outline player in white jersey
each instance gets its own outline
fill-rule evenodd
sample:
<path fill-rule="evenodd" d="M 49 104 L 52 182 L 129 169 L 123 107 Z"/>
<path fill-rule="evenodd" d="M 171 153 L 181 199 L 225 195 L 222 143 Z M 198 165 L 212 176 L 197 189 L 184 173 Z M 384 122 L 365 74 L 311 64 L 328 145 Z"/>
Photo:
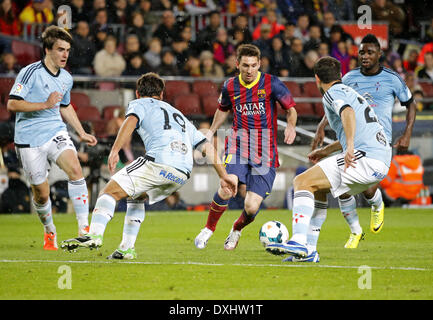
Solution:
<path fill-rule="evenodd" d="M 18 157 L 23 167 L 24 172 L 31 185 L 33 196 L 33 202 L 40 219 L 44 226 L 44 250 L 57 250 L 56 229 L 53 223 L 49 190 L 49 185 L 47 180 L 49 164 L 47 160 L 54 161 L 69 176 L 68 191 L 77 216 L 79 231 L 79 235 L 88 232 L 88 191 L 77 156 L 75 148 L 67 132 L 65 123 L 62 121 L 62 117 L 72 126 L 82 140 L 92 147 L 98 142 L 95 137 L 85 132 L 70 102 L 70 93 L 73 83 L 71 75 L 64 69 L 69 55 L 72 39 L 69 33 L 63 29 L 56 26 L 50 26 L 42 35 L 44 55 L 42 60 L 29 65 L 20 71 L 11 90 L 7 106 L 9 111 L 16 112 L 15 133 L 14 141 Z"/>
<path fill-rule="evenodd" d="M 405 153 L 408 149 L 416 115 L 416 106 L 411 93 L 404 81 L 396 72 L 381 66 L 379 61 L 382 54 L 379 42 L 374 35 L 368 34 L 362 39 L 359 49 L 359 57 L 360 67 L 348 72 L 342 79 L 343 83 L 354 89 L 366 99 L 376 114 L 385 131 L 388 141 L 392 143 L 392 111 L 396 98 L 407 108 L 406 119 L 406 125 L 403 135 L 397 138 L 393 145 L 399 153 Z M 345 244 L 345 248 L 356 248 L 363 237 L 363 233 L 356 210 L 356 201 L 353 196 L 343 195 L 339 198 L 340 208 L 346 221 L 349 225 L 351 232 L 349 239 Z M 384 224 L 384 206 L 382 196 L 377 184 L 362 193 L 371 208 L 370 230 L 374 233 L 380 232 Z M 312 238 L 311 243 L 317 242 L 322 222 L 326 217 L 326 202 L 317 204 L 317 210 L 322 213 L 318 215 L 311 232 Z M 325 128 L 328 122 L 325 115 L 318 127 L 312 148 L 313 150 L 323 142 Z"/>
<path fill-rule="evenodd" d="M 126 116 L 111 150 L 108 161 L 109 168 L 113 172 L 119 159 L 118 152 L 130 137 L 135 129 L 143 141 L 146 151 L 146 155 L 139 158 L 113 175 L 111 179 L 101 192 L 94 209 L 89 234 L 85 236 L 63 241 L 62 248 L 72 251 L 80 247 L 95 248 L 102 246 L 103 236 L 107 223 L 113 217 L 117 200 L 129 197 L 127 212 L 125 216 L 125 220 L 122 243 L 108 258 L 113 259 L 136 259 L 135 242 L 141 224 L 145 216 L 143 199 L 148 196 L 150 204 L 162 200 L 182 187 L 189 178 L 193 165 L 193 150 L 197 149 L 205 154 L 207 159 L 211 162 L 220 178 L 221 187 L 227 192 L 234 196 L 237 191 L 237 177 L 227 173 L 213 146 L 194 126 L 181 112 L 162 100 L 164 87 L 164 80 L 154 73 L 147 73 L 137 80 L 137 100 L 130 101 Z"/>
<path fill-rule="evenodd" d="M 326 115 L 332 128 L 336 133 L 338 140 L 317 152 L 312 157 L 313 162 L 321 161 L 303 173 L 297 176 L 293 182 L 294 192 L 292 230 L 293 234 L 290 240 L 283 244 L 272 244 L 267 246 L 267 250 L 273 253 L 280 253 L 293 255 L 284 261 L 308 260 L 312 262 L 319 262 L 319 256 L 316 249 L 310 251 L 307 244 L 307 237 L 311 220 L 314 215 L 315 200 L 325 200 L 329 190 L 335 198 L 345 193 L 352 195 L 360 193 L 384 178 L 388 172 L 392 151 L 382 126 L 367 101 L 354 90 L 341 82 L 340 62 L 332 57 L 325 57 L 318 60 L 314 67 L 316 82 L 323 95 L 323 103 Z M 341 150 L 343 152 L 330 156 L 335 152 Z"/>

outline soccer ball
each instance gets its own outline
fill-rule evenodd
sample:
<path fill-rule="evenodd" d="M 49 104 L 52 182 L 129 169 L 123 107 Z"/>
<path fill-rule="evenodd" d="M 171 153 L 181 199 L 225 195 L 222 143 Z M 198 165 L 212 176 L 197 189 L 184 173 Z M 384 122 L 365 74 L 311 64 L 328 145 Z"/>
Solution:
<path fill-rule="evenodd" d="M 287 242 L 289 238 L 289 233 L 285 225 L 278 221 L 267 221 L 261 228 L 259 234 L 259 240 L 264 246 L 275 243 L 280 243 Z"/>

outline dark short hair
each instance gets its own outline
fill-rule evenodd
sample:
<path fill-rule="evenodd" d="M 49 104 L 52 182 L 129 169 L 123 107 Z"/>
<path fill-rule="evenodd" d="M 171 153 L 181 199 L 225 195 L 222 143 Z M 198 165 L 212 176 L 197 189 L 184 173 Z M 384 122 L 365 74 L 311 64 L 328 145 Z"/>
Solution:
<path fill-rule="evenodd" d="M 253 57 L 257 57 L 259 61 L 261 57 L 261 53 L 260 50 L 257 46 L 250 44 L 241 44 L 237 49 L 236 56 L 237 54 L 237 60 L 240 61 L 243 56 Z"/>
<path fill-rule="evenodd" d="M 145 97 L 160 96 L 160 95 L 163 91 L 165 87 L 165 82 L 158 74 L 151 72 L 144 74 L 137 80 L 136 85 L 138 93 L 140 97 Z"/>
<path fill-rule="evenodd" d="M 327 56 L 319 59 L 315 64 L 314 68 L 314 72 L 319 78 L 323 83 L 329 83 L 337 80 L 341 80 L 341 63 L 336 59 L 332 57 Z"/>
<path fill-rule="evenodd" d="M 367 43 L 376 45 L 379 50 L 381 49 L 380 44 L 376 36 L 372 34 L 366 34 L 361 41 L 361 44 L 363 44 Z"/>
<path fill-rule="evenodd" d="M 58 40 L 63 40 L 67 42 L 71 45 L 72 45 L 73 39 L 69 32 L 64 29 L 60 27 L 56 26 L 52 25 L 54 26 L 49 26 L 42 34 L 41 38 L 42 38 L 43 51 L 45 54 L 45 49 L 47 49 L 51 50 L 53 47 L 54 43 Z"/>

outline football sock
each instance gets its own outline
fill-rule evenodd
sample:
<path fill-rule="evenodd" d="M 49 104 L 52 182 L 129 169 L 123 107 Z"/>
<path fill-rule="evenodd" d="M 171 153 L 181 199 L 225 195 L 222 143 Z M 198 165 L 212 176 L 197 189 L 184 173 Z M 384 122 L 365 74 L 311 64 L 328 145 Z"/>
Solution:
<path fill-rule="evenodd" d="M 220 218 L 224 212 L 227 208 L 229 200 L 229 199 L 225 200 L 220 197 L 218 193 L 219 192 L 216 192 L 213 198 L 213 200 L 210 206 L 206 228 L 214 232 L 216 228 L 216 226 Z"/>
<path fill-rule="evenodd" d="M 292 218 L 292 229 L 293 235 L 290 241 L 295 241 L 302 244 L 306 244 L 310 221 L 314 211 L 314 195 L 309 191 L 305 190 L 301 190 L 294 193 L 293 207 Z"/>
<path fill-rule="evenodd" d="M 122 241 L 120 245 L 120 249 L 125 250 L 130 248 L 134 248 L 135 242 L 142 223 L 145 217 L 145 209 L 144 200 L 127 200 L 127 209 L 124 221 L 123 236 Z"/>
<path fill-rule="evenodd" d="M 44 232 L 47 233 L 56 233 L 56 229 L 54 223 L 53 224 L 52 210 L 51 202 L 50 198 L 45 204 L 41 205 L 36 203 L 33 198 L 33 204 L 40 220 L 42 223 L 44 227 Z"/>
<path fill-rule="evenodd" d="M 233 230 L 240 231 L 246 226 L 252 222 L 253 222 L 258 212 L 253 215 L 251 215 L 247 214 L 245 210 L 243 210 L 240 216 L 235 222 L 233 225 Z"/>
<path fill-rule="evenodd" d="M 116 205 L 116 200 L 108 194 L 103 194 L 98 198 L 93 211 L 91 223 L 89 233 L 93 235 L 103 235 L 107 224 L 113 217 Z"/>
<path fill-rule="evenodd" d="M 354 196 L 349 197 L 351 198 L 346 199 L 342 199 L 338 198 L 338 202 L 342 213 L 351 230 L 351 233 L 358 234 L 362 233 L 362 228 L 360 225 L 359 218 L 357 214 L 356 207 L 356 200 Z"/>
<path fill-rule="evenodd" d="M 80 229 L 88 226 L 89 205 L 88 200 L 88 192 L 86 182 L 84 178 L 74 181 L 68 181 L 68 190 L 69 196 L 72 202 L 78 223 Z"/>
<path fill-rule="evenodd" d="M 316 200 L 314 202 L 314 209 L 313 214 L 310 221 L 307 237 L 307 247 L 309 254 L 317 250 L 317 245 L 322 225 L 326 219 L 327 215 L 327 209 L 328 203 Z"/>
<path fill-rule="evenodd" d="M 364 195 L 364 197 L 369 205 L 373 208 L 371 209 L 375 211 L 379 210 L 382 204 L 383 200 L 381 192 L 379 189 L 377 189 L 374 195 L 371 199 L 366 198 Z"/>

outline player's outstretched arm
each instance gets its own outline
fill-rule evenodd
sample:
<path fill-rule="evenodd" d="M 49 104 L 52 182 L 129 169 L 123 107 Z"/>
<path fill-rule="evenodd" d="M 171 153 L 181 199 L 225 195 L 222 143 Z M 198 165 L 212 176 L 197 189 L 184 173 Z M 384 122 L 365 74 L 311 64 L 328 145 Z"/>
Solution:
<path fill-rule="evenodd" d="M 62 107 L 60 108 L 60 112 L 65 121 L 70 124 L 77 133 L 82 141 L 86 142 L 88 146 L 93 146 L 97 144 L 97 140 L 95 136 L 92 135 L 85 132 L 84 128 L 83 128 L 79 119 L 74 109 L 70 103 L 67 107 Z"/>
<path fill-rule="evenodd" d="M 328 156 L 337 151 L 343 150 L 342 149 L 342 147 L 339 141 L 336 141 L 324 147 L 316 149 L 309 153 L 308 156 L 309 159 L 314 165 L 322 159 Z"/>
<path fill-rule="evenodd" d="M 328 121 L 326 115 L 324 115 L 317 127 L 314 139 L 313 139 L 311 147 L 311 150 L 315 150 L 317 147 L 321 147 L 323 144 L 323 143 L 325 136 L 325 129 L 328 124 Z"/>
<path fill-rule="evenodd" d="M 393 146 L 393 147 L 397 148 L 397 153 L 404 153 L 408 150 L 410 143 L 412 132 L 416 117 L 416 105 L 415 101 L 412 101 L 412 102 L 407 109 L 406 116 L 406 127 L 404 132 L 403 135 L 396 139 L 396 141 Z"/>
<path fill-rule="evenodd" d="M 354 141 L 356 126 L 355 112 L 351 107 L 347 107 L 341 111 L 341 119 L 346 138 L 346 144 L 345 163 L 344 172 L 349 167 L 355 167 L 356 161 L 355 163 L 354 148 Z"/>
<path fill-rule="evenodd" d="M 284 132 L 284 142 L 287 144 L 291 144 L 294 142 L 296 135 L 296 131 L 297 113 L 296 109 L 292 107 L 286 110 L 286 117 L 287 125 Z"/>
<path fill-rule="evenodd" d="M 52 108 L 56 106 L 62 99 L 61 93 L 57 92 L 52 92 L 48 97 L 47 101 L 39 103 L 35 103 L 29 102 L 25 100 L 9 99 L 7 105 L 8 111 L 13 112 L 28 112 L 39 111 Z"/>
<path fill-rule="evenodd" d="M 205 137 L 209 140 L 207 141 L 212 141 L 212 139 L 215 133 L 227 119 L 229 114 L 229 111 L 223 111 L 219 109 L 217 109 L 214 115 L 212 123 L 208 132 Z"/>
<path fill-rule="evenodd" d="M 119 160 L 119 156 L 118 154 L 121 148 L 129 141 L 132 134 L 138 123 L 138 118 L 134 116 L 128 116 L 124 121 L 117 135 L 114 143 L 111 149 L 108 159 L 108 166 L 111 173 L 113 173 Z"/>
<path fill-rule="evenodd" d="M 228 174 L 226 171 L 223 163 L 219 157 L 214 147 L 211 143 L 207 141 L 201 145 L 199 151 L 205 154 L 206 158 L 209 162 L 213 164 L 215 170 L 220 178 L 220 186 L 224 189 L 226 193 L 231 193 L 233 197 L 237 194 L 237 190 L 238 180 L 237 176 L 232 174 Z"/>

